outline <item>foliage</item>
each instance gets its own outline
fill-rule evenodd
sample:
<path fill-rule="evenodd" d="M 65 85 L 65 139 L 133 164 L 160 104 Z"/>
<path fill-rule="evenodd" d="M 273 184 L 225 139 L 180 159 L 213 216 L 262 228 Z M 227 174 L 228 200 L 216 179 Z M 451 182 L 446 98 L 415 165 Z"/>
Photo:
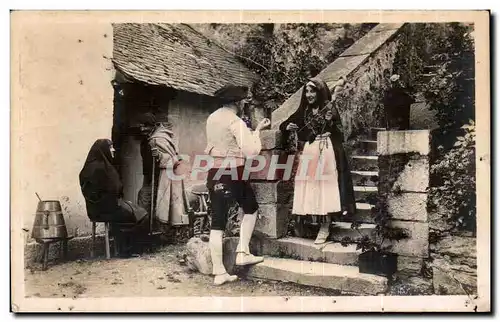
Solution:
<path fill-rule="evenodd" d="M 462 126 L 464 133 L 458 137 L 453 147 L 439 157 L 431 167 L 431 174 L 437 182 L 431 189 L 431 206 L 436 208 L 440 205 L 440 209 L 446 209 L 446 212 L 442 214 L 448 223 L 452 224 L 455 228 L 475 231 L 476 215 L 476 201 L 475 188 L 476 184 L 475 171 L 475 124 L 471 120 L 469 124 Z M 438 146 L 439 151 L 444 150 L 444 146 Z"/>
<path fill-rule="evenodd" d="M 352 244 L 356 244 L 359 251 L 359 249 L 363 252 L 372 251 L 384 253 L 390 251 L 392 245 L 385 242 L 390 241 L 398 241 L 409 237 L 408 233 L 405 229 L 397 227 L 393 227 L 389 224 L 392 216 L 388 213 L 388 206 L 385 198 L 380 198 L 374 208 L 372 208 L 372 212 L 375 223 L 375 228 L 374 232 L 371 236 L 362 234 L 359 230 L 361 224 L 357 221 L 353 221 L 351 228 L 358 231 L 360 238 L 351 238 L 347 236 L 341 240 L 341 245 L 345 247 Z"/>
<path fill-rule="evenodd" d="M 261 24 L 248 33 L 245 44 L 237 51 L 237 55 L 244 64 L 260 76 L 260 80 L 255 86 L 254 91 L 256 100 L 263 102 L 265 106 L 273 109 L 277 107 L 296 91 L 311 77 L 315 76 L 353 43 L 372 28 L 374 24 L 363 24 L 359 26 L 344 25 L 345 33 L 332 41 L 326 52 L 321 40 L 322 36 L 335 28 L 333 24 L 285 24 L 277 28 L 272 24 Z"/>
<path fill-rule="evenodd" d="M 435 162 L 430 168 L 433 176 L 432 189 L 433 206 L 439 209 L 450 224 L 457 228 L 473 229 L 475 225 L 475 181 L 474 144 L 475 140 L 474 127 L 475 109 L 474 80 L 474 41 L 472 36 L 473 26 L 461 23 L 410 24 L 401 38 L 395 66 L 402 79 L 414 93 L 422 93 L 424 98 L 430 109 L 436 112 L 436 117 L 440 127 L 433 135 L 433 139 L 439 148 L 436 152 Z"/>
<path fill-rule="evenodd" d="M 399 49 L 395 64 L 395 72 L 401 74 L 401 79 L 408 88 L 412 88 L 414 93 L 422 93 L 430 108 L 437 113 L 438 122 L 441 128 L 458 128 L 474 117 L 474 42 L 471 35 L 472 27 L 461 23 L 432 23 L 428 24 L 420 23 L 409 25 L 401 37 Z"/>

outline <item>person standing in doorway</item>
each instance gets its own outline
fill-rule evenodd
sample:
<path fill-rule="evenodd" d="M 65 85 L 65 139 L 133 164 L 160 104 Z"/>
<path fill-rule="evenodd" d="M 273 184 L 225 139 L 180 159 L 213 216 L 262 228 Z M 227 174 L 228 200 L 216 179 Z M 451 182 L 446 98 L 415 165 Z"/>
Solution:
<path fill-rule="evenodd" d="M 229 85 L 219 90 L 215 94 L 222 106 L 210 115 L 207 120 L 206 130 L 207 136 L 207 146 L 205 153 L 213 159 L 213 167 L 208 171 L 207 182 L 213 213 L 209 244 L 213 266 L 214 284 L 219 285 L 237 280 L 237 276 L 228 274 L 223 263 L 223 234 L 226 227 L 229 208 L 232 201 L 236 201 L 243 210 L 244 214 L 241 224 L 239 242 L 237 248 L 236 265 L 240 266 L 256 264 L 263 261 L 263 257 L 254 256 L 250 253 L 249 246 L 256 222 L 258 206 L 253 189 L 248 181 L 242 179 L 246 158 L 251 158 L 256 156 L 261 152 L 260 130 L 270 125 L 270 119 L 264 119 L 257 125 L 256 130 L 252 132 L 241 118 L 244 107 L 247 102 L 248 88 Z M 238 173 L 236 178 L 232 175 L 227 173 Z"/>
<path fill-rule="evenodd" d="M 387 124 L 390 130 L 410 130 L 410 116 L 411 106 L 415 101 L 414 97 L 411 95 L 410 90 L 403 85 L 398 74 L 393 74 L 389 80 L 390 86 L 386 93 L 385 93 L 383 102 L 385 108 Z"/>

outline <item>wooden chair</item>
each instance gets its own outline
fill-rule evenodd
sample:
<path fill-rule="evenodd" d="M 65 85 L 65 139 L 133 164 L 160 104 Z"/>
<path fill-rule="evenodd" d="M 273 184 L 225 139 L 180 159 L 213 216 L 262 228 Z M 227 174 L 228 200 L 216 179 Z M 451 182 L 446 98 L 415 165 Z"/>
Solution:
<path fill-rule="evenodd" d="M 111 258 L 110 245 L 110 223 L 108 222 L 102 222 L 104 223 L 105 231 L 105 246 L 106 258 L 109 259 Z M 92 221 L 92 240 L 91 253 L 91 257 L 94 258 L 95 256 L 95 251 L 96 231 L 96 224 L 100 222 Z M 114 256 L 117 256 L 118 252 L 118 246 L 116 240 L 113 240 L 114 252 Z"/>

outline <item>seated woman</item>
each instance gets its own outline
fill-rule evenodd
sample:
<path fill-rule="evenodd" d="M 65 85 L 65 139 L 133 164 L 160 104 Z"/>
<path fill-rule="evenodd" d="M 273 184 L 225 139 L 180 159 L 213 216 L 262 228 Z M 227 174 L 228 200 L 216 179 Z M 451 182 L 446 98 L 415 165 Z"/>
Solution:
<path fill-rule="evenodd" d="M 94 143 L 89 152 L 83 168 L 80 173 L 79 178 L 82 193 L 85 199 L 88 217 L 91 221 L 111 223 L 111 229 L 113 234 L 119 245 L 120 255 L 129 257 L 131 249 L 131 237 L 135 237 L 143 233 L 147 233 L 148 223 L 148 212 L 144 209 L 128 201 L 123 200 L 123 186 L 118 173 L 113 164 L 114 150 L 112 142 L 107 139 L 99 139 Z"/>

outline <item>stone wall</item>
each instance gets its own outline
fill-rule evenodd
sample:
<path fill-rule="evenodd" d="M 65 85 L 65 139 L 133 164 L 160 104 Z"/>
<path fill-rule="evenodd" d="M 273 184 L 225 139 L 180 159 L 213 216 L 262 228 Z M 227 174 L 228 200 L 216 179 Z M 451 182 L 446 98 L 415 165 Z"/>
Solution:
<path fill-rule="evenodd" d="M 349 137 L 357 131 L 372 126 L 379 126 L 383 115 L 383 108 L 379 97 L 380 89 L 386 85 L 387 79 L 382 76 L 392 73 L 394 59 L 397 48 L 397 35 L 404 24 L 379 24 L 345 51 L 332 63 L 316 76 L 325 81 L 331 90 L 340 77 L 346 77 L 349 86 L 345 89 L 345 101 L 339 108 L 343 123 L 345 136 Z M 301 95 L 301 88 L 272 113 L 272 128 L 276 129 L 298 109 Z"/>
<path fill-rule="evenodd" d="M 386 198 L 392 226 L 404 228 L 409 232 L 409 238 L 392 243 L 392 251 L 398 254 L 398 272 L 391 288 L 391 295 L 425 295 L 429 294 L 450 295 L 460 295 L 477 293 L 476 238 L 439 232 L 440 224 L 428 207 L 432 141 L 430 130 L 415 130 L 413 131 L 386 131 L 378 133 L 379 173 L 379 193 L 381 198 Z"/>
<path fill-rule="evenodd" d="M 379 173 L 379 196 L 386 199 L 389 213 L 392 217 L 391 226 L 405 228 L 409 234 L 408 238 L 393 243 L 393 251 L 399 255 L 398 266 L 398 272 L 400 276 L 411 277 L 419 276 L 424 266 L 424 262 L 429 256 L 429 229 L 427 209 L 428 188 L 430 174 L 429 169 L 430 135 L 429 131 L 384 131 L 378 133 Z"/>
<path fill-rule="evenodd" d="M 291 205 L 293 193 L 293 182 L 290 175 L 287 175 L 283 169 L 286 166 L 287 160 L 293 161 L 293 158 L 288 159 L 286 153 L 282 148 L 281 139 L 281 134 L 279 130 L 265 130 L 261 132 L 262 150 L 261 154 L 263 163 L 265 159 L 265 166 L 261 171 L 250 173 L 250 180 L 254 190 L 259 207 L 259 218 L 256 224 L 255 230 L 260 233 L 269 238 L 280 238 L 286 236 L 289 218 L 289 212 Z"/>

